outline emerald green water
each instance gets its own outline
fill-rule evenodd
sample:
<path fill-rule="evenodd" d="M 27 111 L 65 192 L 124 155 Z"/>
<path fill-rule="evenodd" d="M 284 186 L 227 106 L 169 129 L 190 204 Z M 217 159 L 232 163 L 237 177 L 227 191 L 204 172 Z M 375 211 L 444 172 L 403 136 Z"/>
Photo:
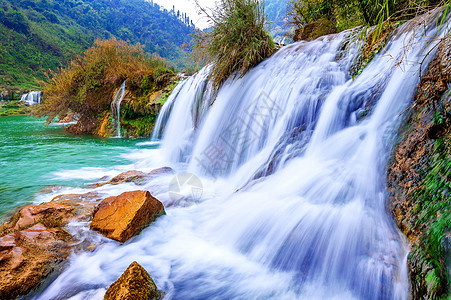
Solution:
<path fill-rule="evenodd" d="M 96 173 L 96 168 L 101 169 L 119 165 L 125 165 L 130 163 L 125 154 L 136 147 L 136 143 L 143 139 L 128 139 L 108 138 L 102 139 L 89 136 L 75 136 L 64 133 L 63 127 L 54 125 L 46 127 L 44 122 L 36 119 L 24 116 L 13 116 L 11 117 L 0 117 L 0 216 L 16 207 L 32 202 L 37 192 L 47 185 L 60 185 L 77 187 L 92 181 Z M 85 178 L 73 178 L 69 175 L 66 179 L 64 174 L 74 172 L 83 177 L 83 172 L 76 171 L 84 168 L 88 170 L 90 175 Z"/>

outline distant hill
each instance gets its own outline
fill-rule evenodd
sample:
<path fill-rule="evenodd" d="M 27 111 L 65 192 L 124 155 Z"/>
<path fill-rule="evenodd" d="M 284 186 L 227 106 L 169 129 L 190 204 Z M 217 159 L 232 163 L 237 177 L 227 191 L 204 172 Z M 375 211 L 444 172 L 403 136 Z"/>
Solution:
<path fill-rule="evenodd" d="M 93 44 L 96 38 L 106 39 L 114 37 L 135 43 L 140 42 L 148 53 L 156 53 L 176 64 L 182 65 L 185 53 L 180 47 L 191 40 L 190 34 L 194 32 L 194 26 L 189 21 L 183 22 L 175 14 L 162 9 L 157 5 L 144 0 L 0 0 L 0 87 L 7 88 L 15 87 L 30 88 L 36 86 L 34 78 L 42 79 L 47 69 L 55 69 L 63 65 Z"/>
<path fill-rule="evenodd" d="M 289 26 L 286 23 L 289 1 L 290 0 L 265 0 L 265 13 L 269 22 L 270 28 L 270 34 L 277 39 L 279 38 L 283 38 L 284 33 L 285 33 L 289 30 Z"/>

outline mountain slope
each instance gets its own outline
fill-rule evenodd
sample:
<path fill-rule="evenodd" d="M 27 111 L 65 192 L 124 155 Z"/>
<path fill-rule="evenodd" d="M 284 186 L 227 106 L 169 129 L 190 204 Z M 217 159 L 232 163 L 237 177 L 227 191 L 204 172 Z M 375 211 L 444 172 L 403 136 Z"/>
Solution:
<path fill-rule="evenodd" d="M 159 6 L 143 0 L 67 0 L 63 1 L 51 0 L 1 0 L 0 5 L 0 86 L 4 88 L 11 87 L 31 88 L 36 85 L 34 78 L 42 79 L 47 69 L 56 69 L 90 46 L 96 38 L 105 39 L 115 37 L 135 43 L 140 42 L 148 53 L 156 53 L 176 63 L 183 60 L 184 54 L 181 45 L 190 41 L 190 34 L 194 31 L 194 27 L 179 20 L 173 14 L 161 10 Z"/>

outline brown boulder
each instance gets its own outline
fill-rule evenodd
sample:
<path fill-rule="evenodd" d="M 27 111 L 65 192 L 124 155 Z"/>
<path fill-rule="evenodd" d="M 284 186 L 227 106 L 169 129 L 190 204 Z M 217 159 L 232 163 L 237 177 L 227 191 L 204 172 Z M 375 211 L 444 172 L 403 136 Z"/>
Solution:
<path fill-rule="evenodd" d="M 157 218 L 165 213 L 163 205 L 160 201 L 155 198 L 147 191 L 133 191 L 123 193 L 120 195 L 107 198 L 98 205 L 95 211 L 93 219 L 91 223 L 91 229 L 98 231 L 109 238 L 121 242 L 126 241 L 138 233 Z"/>
<path fill-rule="evenodd" d="M 337 33 L 337 29 L 333 23 L 333 22 L 327 19 L 323 18 L 311 23 L 306 25 L 302 27 L 295 30 L 295 34 L 293 40 L 296 42 L 303 40 L 310 41 L 322 36 L 330 34 Z"/>
<path fill-rule="evenodd" d="M 160 295 L 154 282 L 146 270 L 136 262 L 133 262 L 121 276 L 118 280 L 113 283 L 108 289 L 104 297 L 105 300 L 141 300 L 160 299 Z"/>
<path fill-rule="evenodd" d="M 27 293 L 40 284 L 42 280 L 48 276 L 70 253 L 69 243 L 71 240 L 71 236 L 60 228 L 48 228 L 39 223 L 27 229 L 11 233 L 0 238 L 0 299 L 12 299 Z"/>
<path fill-rule="evenodd" d="M 65 225 L 73 220 L 86 220 L 90 219 L 94 211 L 95 206 L 100 202 L 101 198 L 97 193 L 89 193 L 85 194 L 74 194 L 60 195 L 56 197 L 51 201 L 37 205 L 30 205 L 26 206 L 14 214 L 9 221 L 0 227 L 0 232 L 13 231 L 20 231 L 40 222 L 49 228 L 66 226 Z"/>

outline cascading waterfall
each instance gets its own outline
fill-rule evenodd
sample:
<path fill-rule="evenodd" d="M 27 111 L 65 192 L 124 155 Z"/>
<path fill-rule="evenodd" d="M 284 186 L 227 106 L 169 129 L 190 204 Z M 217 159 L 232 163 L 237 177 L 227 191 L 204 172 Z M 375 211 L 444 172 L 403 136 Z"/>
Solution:
<path fill-rule="evenodd" d="M 409 287 L 406 260 L 408 250 L 407 243 L 386 212 L 385 166 L 404 110 L 408 107 L 420 77 L 420 61 L 426 65 L 440 36 L 449 29 L 444 25 L 438 34 L 436 24 L 436 16 L 432 15 L 421 26 L 411 21 L 398 28 L 385 50 L 374 58 L 357 78 L 351 78 L 349 71 L 359 50 L 354 38 L 357 33 L 350 31 L 309 42 L 301 42 L 285 47 L 241 78 L 227 81 L 217 94 L 212 106 L 213 95 L 208 84 L 208 68 L 180 83 L 161 111 L 153 139 L 162 138 L 161 148 L 136 154 L 136 167 L 149 168 L 161 167 L 162 160 L 179 172 L 192 172 L 201 178 L 204 188 L 201 199 L 193 199 L 190 192 L 182 201 L 172 199 L 165 188 L 174 175 L 155 179 L 139 189 L 146 188 L 165 204 L 167 215 L 159 219 L 132 241 L 123 245 L 108 241 L 94 252 L 73 255 L 70 265 L 37 299 L 58 299 L 76 295 L 76 299 L 101 299 L 107 287 L 135 260 L 145 267 L 169 299 L 407 299 Z M 112 193 L 121 193 L 116 186 Z M 127 185 L 124 189 L 137 188 Z"/>
<path fill-rule="evenodd" d="M 124 96 L 125 92 L 125 89 L 126 79 L 122 84 L 121 86 L 116 93 L 111 104 L 111 113 L 113 117 L 116 121 L 117 135 L 117 137 L 121 137 L 120 115 L 120 106 Z"/>
<path fill-rule="evenodd" d="M 39 104 L 41 101 L 41 91 L 31 91 L 31 92 L 23 94 L 20 101 L 26 102 L 29 105 Z"/>

